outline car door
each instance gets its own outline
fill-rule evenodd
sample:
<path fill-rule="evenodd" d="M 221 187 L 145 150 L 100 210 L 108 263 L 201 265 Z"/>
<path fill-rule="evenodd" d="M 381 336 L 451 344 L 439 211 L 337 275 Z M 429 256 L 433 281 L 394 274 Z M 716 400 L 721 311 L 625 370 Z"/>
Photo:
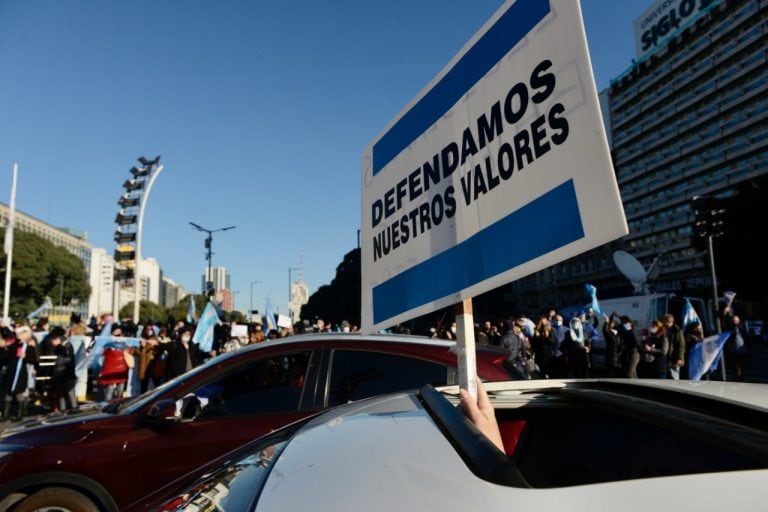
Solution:
<path fill-rule="evenodd" d="M 137 429 L 131 439 L 135 451 L 140 451 L 139 456 L 133 457 L 133 481 L 142 483 L 147 492 L 244 443 L 310 414 L 312 409 L 304 404 L 304 392 L 313 351 L 306 350 L 251 358 L 243 363 L 224 369 L 217 375 L 188 390 L 181 396 L 175 396 L 177 414 L 181 415 L 179 420 Z M 147 464 L 164 468 L 160 477 L 157 470 L 147 471 Z M 150 472 L 156 476 L 151 480 L 144 477 Z"/>
<path fill-rule="evenodd" d="M 378 351 L 366 350 L 334 349 L 331 353 L 326 389 L 327 405 L 331 407 L 373 396 L 422 387 L 425 383 L 439 386 L 456 383 L 456 369 L 442 364 L 411 356 Z"/>

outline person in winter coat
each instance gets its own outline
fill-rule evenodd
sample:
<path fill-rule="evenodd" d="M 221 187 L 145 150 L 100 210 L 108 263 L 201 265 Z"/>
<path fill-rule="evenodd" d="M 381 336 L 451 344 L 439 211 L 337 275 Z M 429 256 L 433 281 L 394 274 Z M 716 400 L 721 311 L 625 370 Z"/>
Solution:
<path fill-rule="evenodd" d="M 617 377 L 621 376 L 621 363 L 623 351 L 623 346 L 619 331 L 621 328 L 621 322 L 619 316 L 613 315 L 611 317 L 605 316 L 605 320 L 602 330 L 606 348 L 605 363 L 609 378 Z"/>
<path fill-rule="evenodd" d="M 37 363 L 37 356 L 36 343 L 32 336 L 31 329 L 27 326 L 22 326 L 16 329 L 15 337 L 8 341 L 0 354 L 0 365 L 4 366 L 5 370 L 2 381 L 2 393 L 3 397 L 2 418 L 11 420 L 10 410 L 13 403 L 17 403 L 17 412 L 14 418 L 18 420 L 24 417 L 29 399 L 30 390 L 28 386 L 33 377 L 30 373 L 30 369 Z"/>
<path fill-rule="evenodd" d="M 191 341 L 192 333 L 190 328 L 184 327 L 179 334 L 179 338 L 175 341 L 168 344 L 167 351 L 167 379 L 171 379 L 185 373 L 195 367 L 198 360 L 198 348 L 197 344 Z"/>
<path fill-rule="evenodd" d="M 75 357 L 74 350 L 66 335 L 66 331 L 60 327 L 52 328 L 49 338 L 53 345 L 53 350 L 56 358 L 52 374 L 52 384 L 58 398 L 58 406 L 59 410 L 74 411 L 78 405 L 75 390 L 77 379 L 75 365 Z"/>

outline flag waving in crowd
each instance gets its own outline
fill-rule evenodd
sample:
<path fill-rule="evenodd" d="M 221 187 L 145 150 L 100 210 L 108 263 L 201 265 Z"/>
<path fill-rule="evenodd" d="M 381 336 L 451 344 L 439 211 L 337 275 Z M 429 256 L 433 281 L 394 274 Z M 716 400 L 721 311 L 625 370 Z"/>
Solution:
<path fill-rule="evenodd" d="M 712 368 L 716 368 L 720 360 L 725 343 L 730 335 L 729 331 L 721 334 L 710 336 L 698 343 L 696 343 L 691 347 L 688 360 L 689 366 L 689 380 L 700 380 L 704 374 Z"/>
<path fill-rule="evenodd" d="M 196 311 L 192 293 L 189 296 L 189 303 L 186 318 L 187 323 L 190 324 L 194 322 Z"/>
<path fill-rule="evenodd" d="M 597 292 L 596 287 L 591 284 L 587 283 L 585 286 L 587 291 L 591 298 L 591 306 L 594 312 L 598 314 L 602 315 L 603 313 L 599 305 L 597 298 Z"/>
<path fill-rule="evenodd" d="M 692 305 L 689 299 L 686 299 L 685 304 L 683 311 L 682 323 L 684 331 L 689 327 L 687 326 L 695 324 L 701 324 L 700 319 L 698 315 Z"/>
<path fill-rule="evenodd" d="M 219 322 L 219 318 L 213 305 L 208 301 L 201 315 L 193 337 L 193 342 L 197 343 L 201 352 L 210 352 L 213 346 L 214 328 Z"/>

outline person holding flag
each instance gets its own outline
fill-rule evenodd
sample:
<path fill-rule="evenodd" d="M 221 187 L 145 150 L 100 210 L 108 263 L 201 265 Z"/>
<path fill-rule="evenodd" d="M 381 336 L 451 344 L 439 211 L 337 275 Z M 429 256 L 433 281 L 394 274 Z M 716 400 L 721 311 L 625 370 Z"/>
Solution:
<path fill-rule="evenodd" d="M 17 402 L 17 412 L 14 419 L 19 420 L 24 417 L 29 399 L 29 391 L 28 387 L 31 376 L 29 370 L 37 360 L 36 346 L 31 330 L 28 326 L 17 327 L 15 334 L 10 334 L 9 342 L 0 351 L 0 367 L 6 367 L 2 380 L 2 394 L 3 398 L 2 417 L 6 420 L 10 419 L 10 410 L 13 402 Z"/>

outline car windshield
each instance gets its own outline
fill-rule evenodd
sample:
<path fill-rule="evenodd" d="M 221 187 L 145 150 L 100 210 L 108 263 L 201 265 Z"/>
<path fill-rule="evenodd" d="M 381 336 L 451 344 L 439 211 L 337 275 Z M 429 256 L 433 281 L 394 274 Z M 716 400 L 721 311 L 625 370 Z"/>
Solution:
<path fill-rule="evenodd" d="M 232 353 L 221 355 L 211 359 L 202 365 L 195 368 L 186 373 L 168 381 L 146 393 L 117 402 L 111 403 L 104 407 L 101 411 L 114 414 L 119 413 L 130 414 L 137 410 L 154 401 L 171 389 L 177 386 L 187 380 L 194 378 L 201 373 L 205 372 L 210 366 L 219 364 L 228 358 L 232 357 Z"/>

